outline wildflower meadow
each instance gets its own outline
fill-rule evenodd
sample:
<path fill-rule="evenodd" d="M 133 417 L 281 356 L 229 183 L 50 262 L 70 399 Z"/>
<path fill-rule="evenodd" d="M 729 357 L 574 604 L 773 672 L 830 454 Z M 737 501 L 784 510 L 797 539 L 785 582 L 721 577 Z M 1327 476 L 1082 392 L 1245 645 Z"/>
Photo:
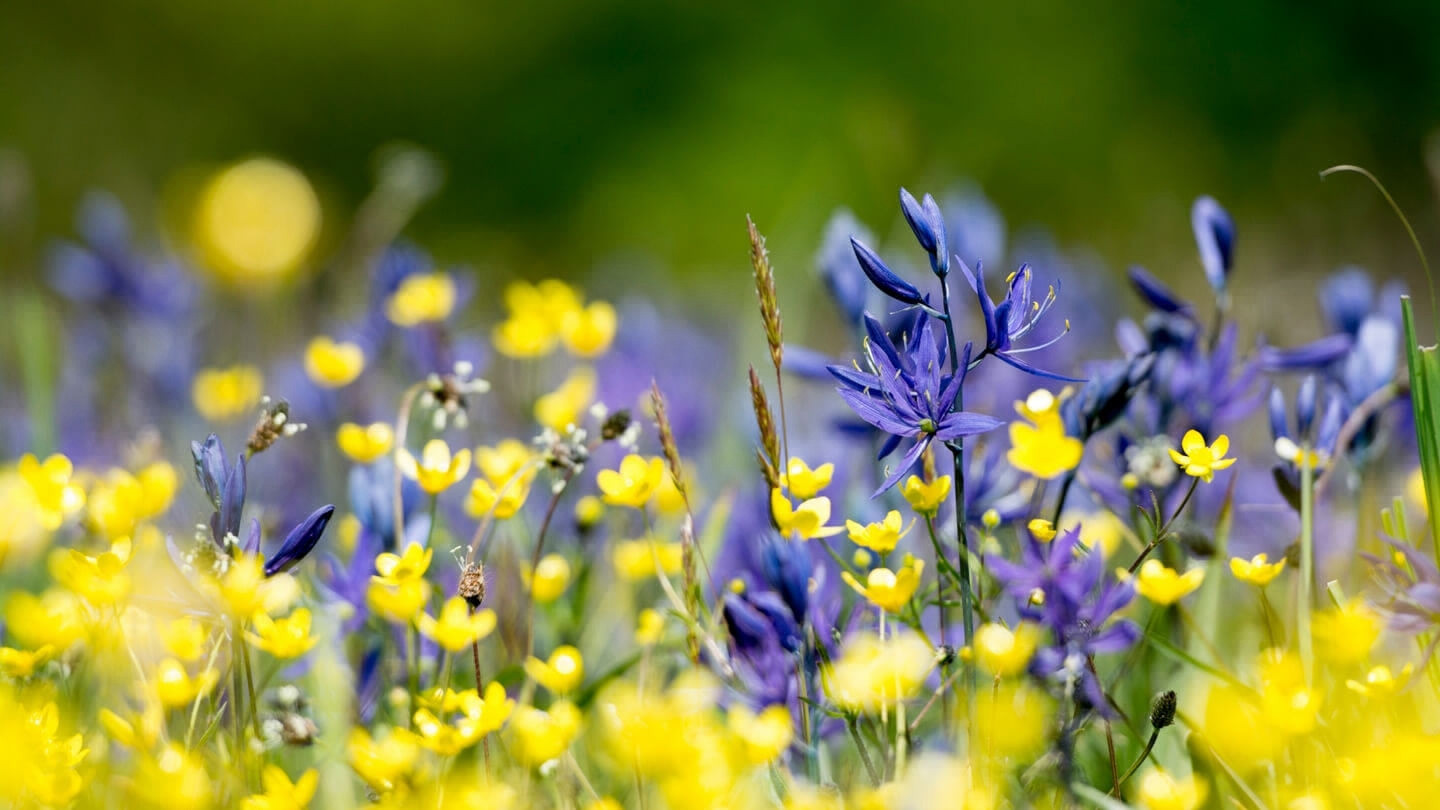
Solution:
<path fill-rule="evenodd" d="M 299 169 L 268 157 L 239 161 L 206 178 L 193 196 L 182 247 L 100 190 L 80 200 L 73 232 L 51 234 L 43 298 L 17 298 L 4 327 L 19 336 L 25 361 L 0 386 L 4 458 L 0 470 L 0 804 L 26 808 L 675 808 L 1306 810 L 1435 807 L 1440 800 L 1440 529 L 1425 505 L 1440 501 L 1440 360 L 1416 319 L 1435 316 L 1434 298 L 1352 266 L 1312 288 L 1324 330 L 1306 335 L 1241 321 L 1233 282 L 1247 271 L 1245 225 L 1209 196 L 1190 206 L 1194 256 L 1178 267 L 1112 273 L 1065 252 L 1007 241 L 1003 215 L 975 190 L 897 191 L 891 221 L 865 224 L 843 210 L 811 238 L 804 325 L 778 288 L 763 224 L 734 211 L 734 252 L 718 259 L 738 319 L 708 324 L 617 279 L 588 288 L 552 277 L 496 276 L 438 261 L 405 235 L 404 219 L 432 190 L 423 155 L 399 154 L 341 238 L 319 239 L 322 199 Z M 1367 196 L 1384 192 L 1344 166 L 1332 180 Z M 1160 277 L 1204 279 L 1199 300 L 1182 297 Z"/>

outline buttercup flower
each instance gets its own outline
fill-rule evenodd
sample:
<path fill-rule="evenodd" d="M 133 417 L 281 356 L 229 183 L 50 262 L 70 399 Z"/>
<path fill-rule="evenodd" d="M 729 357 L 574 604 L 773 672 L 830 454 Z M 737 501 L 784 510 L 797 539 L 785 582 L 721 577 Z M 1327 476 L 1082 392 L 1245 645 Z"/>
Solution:
<path fill-rule="evenodd" d="M 849 571 L 842 571 L 841 576 L 844 582 L 873 604 L 890 613 L 898 613 L 915 593 L 924 569 L 924 560 L 910 559 L 896 572 L 886 568 L 875 568 L 868 573 L 866 582 L 863 586 Z"/>
<path fill-rule="evenodd" d="M 400 448 L 397 454 L 396 463 L 401 472 L 407 477 L 416 480 L 422 489 L 433 495 L 439 494 L 465 476 L 470 467 L 471 451 L 466 447 L 453 454 L 447 444 L 441 439 L 431 439 L 424 447 L 419 461 L 405 448 Z"/>
<path fill-rule="evenodd" d="M 542 557 L 534 572 L 527 573 L 526 579 L 534 600 L 541 604 L 547 604 L 559 598 L 564 592 L 571 579 L 571 566 L 564 556 L 556 554 L 549 554 Z"/>
<path fill-rule="evenodd" d="M 1205 568 L 1193 568 L 1181 574 L 1166 566 L 1161 561 L 1152 558 L 1143 563 L 1134 578 L 1135 586 L 1138 593 L 1156 604 L 1165 605 L 1173 604 L 1198 589 L 1204 579 Z M 1127 570 L 1119 569 L 1116 576 L 1123 581 L 1131 577 Z"/>
<path fill-rule="evenodd" d="M 202 417 L 211 422 L 225 422 L 250 413 L 256 408 L 262 395 L 263 379 L 258 368 L 246 364 L 227 368 L 203 370 L 196 375 L 191 390 L 193 404 Z"/>
<path fill-rule="evenodd" d="M 793 738 L 794 728 L 789 710 L 784 705 L 771 705 L 757 713 L 742 704 L 736 704 L 731 707 L 727 715 L 727 726 L 742 741 L 747 759 L 754 764 L 764 764 L 775 760 L 788 748 Z"/>
<path fill-rule="evenodd" d="M 284 770 L 276 765 L 267 765 L 261 775 L 263 793 L 247 797 L 241 801 L 241 810 L 304 810 L 310 803 L 318 787 L 318 771 L 313 768 L 306 770 L 299 779 L 292 782 Z"/>
<path fill-rule="evenodd" d="M 497 491 L 488 480 L 477 478 L 472 483 L 465 502 L 466 513 L 473 517 L 480 518 L 493 512 L 494 517 L 501 520 L 506 520 L 517 514 L 527 500 L 530 490 L 529 481 L 517 479 L 502 487 Z"/>
<path fill-rule="evenodd" d="M 778 528 L 786 535 L 794 534 L 802 539 L 833 536 L 844 530 L 841 526 L 825 526 L 830 518 L 831 506 L 829 499 L 825 497 L 812 498 L 801 503 L 798 507 L 792 504 L 778 487 L 771 491 L 771 508 L 772 516 Z"/>
<path fill-rule="evenodd" d="M 1171 458 L 1184 469 L 1187 475 L 1201 479 L 1208 483 L 1213 480 L 1214 472 L 1230 467 L 1236 462 L 1235 458 L 1225 458 L 1229 445 L 1228 436 L 1221 434 L 1210 446 L 1206 445 L 1203 437 L 1198 431 L 1191 429 L 1182 438 L 1181 446 L 1183 453 L 1172 449 L 1168 450 Z"/>
<path fill-rule="evenodd" d="M 1195 776 L 1177 778 L 1160 769 L 1150 769 L 1141 777 L 1137 792 L 1137 801 L 1147 810 L 1197 810 L 1204 802 L 1208 794 L 1207 782 Z"/>
<path fill-rule="evenodd" d="M 195 215 L 195 234 L 207 267 L 239 290 L 262 290 L 292 274 L 304 262 L 319 235 L 321 212 L 318 198 L 305 176 L 291 165 L 269 158 L 255 158 L 232 165 L 215 175 L 203 190 Z"/>
<path fill-rule="evenodd" d="M 1285 568 L 1286 561 L 1283 557 L 1274 563 L 1269 563 L 1266 554 L 1260 553 L 1248 560 L 1236 557 L 1231 559 L 1229 564 L 1232 574 L 1240 581 L 1263 587 L 1275 579 Z"/>
<path fill-rule="evenodd" d="M 557 700 L 545 711 L 531 707 L 519 707 L 511 720 L 510 730 L 515 736 L 516 754 L 520 761 L 531 766 L 537 766 L 562 756 L 580 732 L 582 725 L 582 715 L 578 708 L 567 700 Z"/>
<path fill-rule="evenodd" d="M 195 677 L 191 677 L 182 664 L 174 659 L 164 659 L 157 667 L 153 681 L 156 696 L 164 706 L 171 708 L 186 706 L 199 697 L 209 693 L 218 681 L 218 673 L 208 668 Z"/>
<path fill-rule="evenodd" d="M 414 327 L 425 323 L 442 321 L 448 318 L 454 309 L 457 297 L 456 284 L 449 274 L 441 272 L 412 274 L 406 277 L 386 302 L 386 313 L 391 322 L 402 327 Z"/>
<path fill-rule="evenodd" d="M 253 619 L 254 633 L 246 633 L 246 639 L 252 645 L 269 653 L 276 658 L 285 659 L 297 658 L 312 649 L 319 640 L 311 634 L 311 614 L 308 608 L 297 608 L 289 617 L 276 620 L 263 612 L 257 613 Z"/>
<path fill-rule="evenodd" d="M 603 469 L 598 472 L 596 480 L 604 501 L 609 504 L 641 508 L 646 505 L 659 485 L 661 479 L 666 473 L 663 460 L 658 457 L 646 458 L 632 454 L 622 459 L 618 470 Z"/>
<path fill-rule="evenodd" d="M 1060 413 L 1060 400 L 1048 391 L 1041 389 L 1032 393 L 1022 402 L 1015 402 L 1016 412 L 1026 421 L 1016 421 L 1009 424 L 1010 448 L 1006 456 L 1012 466 L 1042 480 L 1053 479 L 1079 465 L 1083 451 L 1083 442 L 1067 434 Z"/>
<path fill-rule="evenodd" d="M 617 314 L 613 306 L 603 301 L 595 301 L 584 307 L 568 311 L 562 317 L 560 324 L 561 341 L 570 353 L 580 357 L 590 358 L 603 354 L 609 347 L 614 337 L 618 322 Z"/>
<path fill-rule="evenodd" d="M 780 479 L 781 487 L 787 490 L 790 495 L 801 500 L 807 500 L 816 496 L 824 489 L 830 485 L 834 472 L 834 463 L 824 463 L 812 469 L 806 462 L 798 457 L 793 456 L 788 459 L 785 471 L 781 473 Z"/>
<path fill-rule="evenodd" d="M 575 647 L 567 645 L 557 648 L 546 662 L 532 656 L 526 660 L 524 667 L 526 675 L 554 694 L 567 694 L 580 685 L 584 675 L 583 659 L 579 651 Z"/>
<path fill-rule="evenodd" d="M 919 514 L 929 517 L 934 517 L 940 506 L 949 497 L 952 481 L 950 475 L 942 475 L 928 482 L 913 474 L 906 480 L 902 490 L 902 494 L 911 507 Z"/>
<path fill-rule="evenodd" d="M 337 431 L 337 444 L 345 455 L 353 461 L 360 464 L 368 464 L 389 453 L 394 443 L 394 431 L 390 424 L 385 422 L 376 422 L 364 426 L 353 423 L 343 423 Z"/>
<path fill-rule="evenodd" d="M 446 600 L 437 619 L 427 614 L 419 616 L 418 625 L 420 632 L 451 652 L 458 652 L 467 648 L 474 642 L 482 639 L 495 629 L 497 620 L 493 610 L 485 609 L 472 612 L 464 598 L 456 596 Z"/>
<path fill-rule="evenodd" d="M 306 373 L 313 382 L 324 388 L 337 388 L 345 386 L 357 379 L 365 365 L 365 355 L 359 344 L 346 341 L 336 341 L 326 336 L 319 336 L 312 339 L 306 349 L 304 357 Z"/>
<path fill-rule="evenodd" d="M 891 510 L 881 522 L 862 525 L 854 521 L 847 521 L 846 525 L 851 541 L 858 545 L 884 554 L 894 549 L 898 541 L 909 529 L 902 529 L 902 519 L 899 511 Z"/>

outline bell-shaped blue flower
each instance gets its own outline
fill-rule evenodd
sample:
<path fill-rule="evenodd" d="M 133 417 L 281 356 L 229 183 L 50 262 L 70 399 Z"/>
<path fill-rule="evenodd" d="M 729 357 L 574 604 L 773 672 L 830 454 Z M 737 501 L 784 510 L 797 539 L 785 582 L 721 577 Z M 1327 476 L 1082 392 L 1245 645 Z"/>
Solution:
<path fill-rule="evenodd" d="M 1218 202 L 1209 196 L 1198 197 L 1192 207 L 1192 226 L 1206 276 L 1213 290 L 1221 297 L 1225 294 L 1229 272 L 1232 268 L 1235 237 L 1235 228 L 1232 218 Z"/>

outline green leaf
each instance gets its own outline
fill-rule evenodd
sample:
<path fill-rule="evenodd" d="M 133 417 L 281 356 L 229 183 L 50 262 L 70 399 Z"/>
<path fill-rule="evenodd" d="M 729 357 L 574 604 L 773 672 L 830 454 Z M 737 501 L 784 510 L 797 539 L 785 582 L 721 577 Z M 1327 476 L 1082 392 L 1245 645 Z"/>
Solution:
<path fill-rule="evenodd" d="M 1430 504 L 1440 504 L 1440 353 L 1435 346 L 1421 347 L 1417 338 L 1411 301 L 1408 296 L 1402 296 L 1402 310 L 1405 330 L 1407 359 L 1411 388 L 1411 395 L 1426 501 Z M 1440 520 L 1430 520 L 1429 525 L 1435 552 L 1440 556 Z"/>

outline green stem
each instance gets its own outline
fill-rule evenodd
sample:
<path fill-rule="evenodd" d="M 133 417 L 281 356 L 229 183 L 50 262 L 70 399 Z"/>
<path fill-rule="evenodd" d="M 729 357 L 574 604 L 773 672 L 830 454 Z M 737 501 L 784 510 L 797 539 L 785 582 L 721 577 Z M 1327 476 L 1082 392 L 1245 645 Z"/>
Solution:
<path fill-rule="evenodd" d="M 851 714 L 846 716 L 846 727 L 855 744 L 861 760 L 874 787 L 878 788 L 881 784 L 881 777 L 870 757 L 866 746 L 860 734 L 855 716 Z"/>
<path fill-rule="evenodd" d="M 1130 566 L 1128 572 L 1133 574 L 1140 566 L 1148 556 L 1152 552 L 1167 538 L 1170 529 L 1174 522 L 1183 512 L 1196 490 L 1201 479 L 1197 477 L 1192 477 L 1190 485 L 1185 495 L 1173 514 L 1156 532 L 1154 537 Z"/>
<path fill-rule="evenodd" d="M 1301 566 L 1297 612 L 1297 630 L 1300 654 L 1307 685 L 1311 682 L 1313 675 L 1313 642 L 1310 631 L 1310 615 L 1313 603 L 1314 568 L 1313 503 L 1314 469 L 1308 462 L 1310 455 L 1310 448 L 1307 443 L 1302 449 L 1300 507 L 1301 531 Z"/>
<path fill-rule="evenodd" d="M 937 588 L 940 637 L 942 644 L 948 643 L 947 620 L 948 609 L 945 597 L 945 577 L 937 577 Z M 934 529 L 933 520 L 926 516 L 925 522 L 938 564 L 942 569 L 947 564 L 944 552 Z M 948 732 L 951 727 L 950 718 L 950 702 L 948 696 L 941 696 L 941 704 L 943 728 Z M 948 658 L 942 665 L 942 681 L 947 680 L 951 666 Z"/>

